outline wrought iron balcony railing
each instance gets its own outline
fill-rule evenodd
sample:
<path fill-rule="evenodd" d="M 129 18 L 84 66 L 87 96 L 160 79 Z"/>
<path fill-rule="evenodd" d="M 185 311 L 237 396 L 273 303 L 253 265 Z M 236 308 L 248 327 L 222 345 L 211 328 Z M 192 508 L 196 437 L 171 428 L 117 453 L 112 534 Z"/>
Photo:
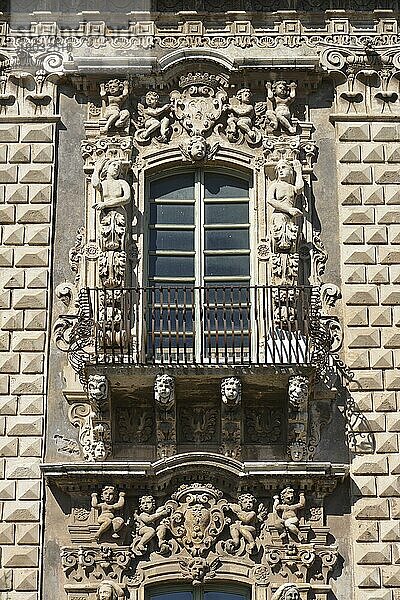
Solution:
<path fill-rule="evenodd" d="M 261 364 L 311 364 L 313 350 L 312 329 L 312 306 L 313 290 L 319 290 L 310 286 L 289 287 L 275 286 L 206 285 L 201 287 L 193 286 L 157 286 L 147 288 L 87 289 L 88 309 L 93 326 L 94 351 L 91 360 L 98 364 L 238 365 Z"/>

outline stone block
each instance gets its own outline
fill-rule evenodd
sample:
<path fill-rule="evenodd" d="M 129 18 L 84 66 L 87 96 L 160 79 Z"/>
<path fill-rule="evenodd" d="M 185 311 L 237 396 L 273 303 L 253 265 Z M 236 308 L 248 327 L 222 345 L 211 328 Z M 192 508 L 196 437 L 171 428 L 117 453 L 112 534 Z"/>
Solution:
<path fill-rule="evenodd" d="M 396 475 L 389 475 L 391 476 L 377 478 L 378 492 L 379 497 L 400 497 L 400 476 Z M 396 434 L 384 434 L 390 436 L 397 437 Z M 396 446 L 397 444 L 397 439 L 396 440 Z"/>
<path fill-rule="evenodd" d="M 0 397 L 0 415 L 4 416 L 7 415 L 17 415 L 17 397 L 8 394 Z"/>
<path fill-rule="evenodd" d="M 52 189 L 51 185 L 31 184 L 29 187 L 29 200 L 31 204 L 42 203 L 50 203 L 52 196 Z"/>
<path fill-rule="evenodd" d="M 369 321 L 370 325 L 380 327 L 386 327 L 392 325 L 392 312 L 391 308 L 387 307 L 383 308 L 384 307 L 371 307 L 368 309 L 369 313 Z"/>
<path fill-rule="evenodd" d="M 371 186 L 364 189 L 364 193 L 363 195 L 364 201 L 364 205 L 380 205 L 384 204 L 384 192 L 383 187 Z"/>
<path fill-rule="evenodd" d="M 344 236 L 343 241 L 344 244 L 364 244 L 364 229 L 361 225 L 360 227 L 346 227 L 343 232 Z"/>
<path fill-rule="evenodd" d="M 25 416 L 19 415 L 14 417 L 9 417 L 7 421 L 7 432 L 9 436 L 41 436 L 43 432 L 43 421 L 41 417 L 29 416 Z"/>
<path fill-rule="evenodd" d="M 388 542 L 393 542 L 400 541 L 400 523 L 391 521 L 380 521 L 381 540 Z M 394 549 L 394 562 L 397 564 L 399 561 L 400 557 L 397 546 L 394 546 L 393 551 Z"/>
<path fill-rule="evenodd" d="M 13 204 L 28 203 L 28 186 L 19 184 L 10 184 L 5 187 L 5 202 Z"/>
<path fill-rule="evenodd" d="M 0 373 L 8 373 L 10 374 L 19 372 L 19 356 L 14 354 L 14 355 L 7 353 L 0 353 Z"/>
<path fill-rule="evenodd" d="M 18 410 L 19 414 L 24 415 L 43 415 L 44 400 L 42 395 L 22 395 L 18 397 Z"/>
<path fill-rule="evenodd" d="M 0 126 L 0 142 L 18 142 L 19 138 L 19 127 L 17 124 L 13 124 L 1 123 Z"/>
<path fill-rule="evenodd" d="M 14 165 L 11 165 L 7 166 L 3 166 L 0 170 L 0 183 L 16 183 L 17 181 L 17 167 Z"/>
<path fill-rule="evenodd" d="M 27 459 L 23 460 L 16 458 L 8 458 L 6 466 L 6 474 L 9 479 L 39 479 L 41 475 L 40 474 L 40 460 L 35 458 Z M 13 520 L 21 520 L 30 521 L 36 519 L 30 518 L 22 518 Z M 25 503 L 22 503 L 21 507 L 25 506 Z M 11 521 L 13 519 L 7 519 Z"/>
<path fill-rule="evenodd" d="M 39 524 L 35 523 L 18 523 L 16 526 L 16 542 L 21 545 L 34 545 L 39 544 L 40 540 L 40 531 Z"/>
<path fill-rule="evenodd" d="M 383 566 L 382 569 L 382 582 L 384 587 L 400 587 L 400 567 L 392 566 Z"/>
<path fill-rule="evenodd" d="M 384 149 L 384 144 L 376 145 L 371 145 L 369 144 L 364 146 L 363 151 L 363 162 L 370 163 L 380 163 L 385 162 Z"/>
<path fill-rule="evenodd" d="M 0 332 L 0 351 L 8 351 L 10 348 L 10 335 L 8 332 L 4 331 L 5 332 Z"/>
<path fill-rule="evenodd" d="M 0 500 L 6 501 L 13 500 L 16 498 L 16 485 L 15 481 L 0 481 Z"/>
<path fill-rule="evenodd" d="M 397 326 L 395 327 L 400 327 L 400 307 L 396 306 L 392 308 L 393 314 L 393 325 Z"/>
<path fill-rule="evenodd" d="M 374 247 L 365 246 L 363 247 L 357 247 L 357 249 L 349 248 L 345 248 L 343 253 L 344 257 L 344 264 L 355 264 L 368 265 L 376 263 L 376 252 Z"/>
<path fill-rule="evenodd" d="M 338 162 L 345 163 L 356 163 L 361 161 L 361 145 L 351 145 L 350 147 L 341 145 L 342 152 Z"/>
<path fill-rule="evenodd" d="M 48 266 L 48 249 L 39 247 L 31 247 L 23 246 L 25 247 L 15 248 L 15 266 L 20 267 L 39 267 Z"/>
<path fill-rule="evenodd" d="M 24 328 L 27 330 L 41 330 L 46 329 L 47 315 L 46 311 L 42 310 L 26 310 L 24 313 Z"/>
<path fill-rule="evenodd" d="M 24 144 L 9 144 L 9 156 L 8 161 L 11 163 L 29 163 L 31 154 L 31 146 L 28 144 Z"/>
<path fill-rule="evenodd" d="M 15 538 L 15 524 L 7 523 L 0 523 L 0 544 L 3 545 L 14 544 Z M 1 591 L 1 586 L 0 589 Z"/>
<path fill-rule="evenodd" d="M 373 406 L 372 401 L 372 392 L 354 392 L 352 394 L 355 404 L 359 411 L 364 412 L 372 411 Z"/>
<path fill-rule="evenodd" d="M 14 309 L 37 309 L 46 308 L 47 302 L 47 294 L 46 290 L 31 290 L 27 291 L 21 290 L 16 290 L 14 293 Z"/>
<path fill-rule="evenodd" d="M 38 166 L 28 165 L 24 165 L 20 167 L 20 183 L 51 183 L 52 177 L 52 169 L 51 165 L 42 165 Z"/>
<path fill-rule="evenodd" d="M 345 278 L 345 282 L 351 284 L 366 283 L 366 268 L 363 266 L 353 266 L 343 265 L 343 274 Z"/>
<path fill-rule="evenodd" d="M 388 369 L 393 368 L 393 351 L 388 351 L 384 352 L 381 349 L 377 350 L 370 350 L 370 364 L 371 368 L 376 369 Z"/>
<path fill-rule="evenodd" d="M 341 196 L 344 195 L 341 203 L 343 206 L 362 205 L 362 187 L 357 187 L 349 192 L 347 189 L 341 188 L 340 191 Z"/>
<path fill-rule="evenodd" d="M 8 311 L 0 316 L 0 325 L 1 329 L 6 330 L 19 330 L 23 328 L 23 311 Z M 0 348 L 4 350 L 9 348 Z"/>
<path fill-rule="evenodd" d="M 368 320 L 368 313 L 366 308 L 362 307 L 358 308 L 359 307 L 350 307 L 346 309 L 345 319 L 346 317 L 346 325 L 350 327 L 358 327 L 368 325 L 369 321 Z"/>
<path fill-rule="evenodd" d="M 26 230 L 26 241 L 28 245 L 48 245 L 50 240 L 50 230 L 49 226 L 45 225 L 30 225 Z"/>
<path fill-rule="evenodd" d="M 355 225 L 374 224 L 375 222 L 375 208 L 364 208 L 343 208 L 343 224 Z"/>
<path fill-rule="evenodd" d="M 378 328 L 362 327 L 364 328 L 352 328 L 348 333 L 348 348 L 376 348 L 380 347 L 380 332 Z"/>
<path fill-rule="evenodd" d="M 4 568 L 0 568 L 0 592 L 7 592 L 13 589 L 13 570 L 11 569 Z M 7 597 L 5 597 L 5 600 L 6 600 Z M 8 593 L 7 595 L 9 597 Z"/>
<path fill-rule="evenodd" d="M 388 475 L 388 461 L 386 457 L 376 456 L 372 455 L 364 456 L 359 455 L 354 457 L 352 464 L 352 475 Z M 355 481 L 357 482 L 357 478 Z"/>
<path fill-rule="evenodd" d="M 10 378 L 10 392 L 13 394 L 42 394 L 44 387 L 44 381 L 42 375 L 22 375 L 16 376 L 12 375 Z"/>
<path fill-rule="evenodd" d="M 369 352 L 364 350 L 351 350 L 346 353 L 346 362 L 347 366 L 351 369 L 364 369 L 362 368 L 368 369 L 370 366 L 369 356 Z"/>
<path fill-rule="evenodd" d="M 45 344 L 46 336 L 44 332 L 34 331 L 24 331 L 20 332 L 15 332 L 13 337 L 12 348 L 14 351 L 25 352 L 32 352 L 43 351 Z"/>
<path fill-rule="evenodd" d="M 11 225 L 4 225 L 3 234 L 3 244 L 13 246 L 20 245 L 24 245 L 25 231 L 25 227 L 22 225 L 17 225 L 13 224 Z"/>
<path fill-rule="evenodd" d="M 386 348 L 400 348 L 400 332 L 398 329 L 392 330 L 394 329 L 387 329 L 383 334 L 383 346 Z"/>
<path fill-rule="evenodd" d="M 32 159 L 33 163 L 53 163 L 53 148 L 52 144 L 34 144 L 32 151 Z"/>
<path fill-rule="evenodd" d="M 384 191 L 385 203 L 388 205 L 396 205 L 400 204 L 400 191 L 398 186 L 397 185 L 393 186 L 389 185 L 384 186 Z"/>
<path fill-rule="evenodd" d="M 373 568 L 358 568 L 356 572 L 357 582 L 358 587 L 363 588 L 380 588 L 381 583 L 380 576 L 380 572 L 379 568 L 375 567 Z"/>
<path fill-rule="evenodd" d="M 391 549 L 390 544 L 365 544 L 359 543 L 356 547 L 357 564 L 368 565 L 372 565 L 391 564 Z"/>
<path fill-rule="evenodd" d="M 364 497 L 368 496 L 373 497 L 377 496 L 376 479 L 374 476 L 357 476 L 352 480 L 352 495 L 359 497 Z M 372 528 L 373 523 L 369 523 L 366 525 L 371 525 Z M 361 527 L 364 525 L 361 522 L 359 525 Z M 368 541 L 367 539 L 362 541 Z"/>
<path fill-rule="evenodd" d="M 390 277 L 390 281 L 394 284 L 400 284 L 400 265 L 393 264 L 395 265 L 390 265 L 389 270 Z"/>
<path fill-rule="evenodd" d="M 13 249 L 9 248 L 0 248 L 0 267 L 11 267 L 13 264 L 14 253 Z M 4 307 L 0 305 L 0 309 Z"/>
<path fill-rule="evenodd" d="M 15 221 L 15 206 L 13 205 L 0 205 L 0 224 L 13 224 Z"/>
<path fill-rule="evenodd" d="M 397 368 L 396 370 L 391 370 L 385 371 L 385 383 L 387 387 L 388 390 L 400 390 L 400 372 Z"/>
<path fill-rule="evenodd" d="M 346 291 L 348 295 L 346 303 L 348 305 L 361 305 L 365 306 L 370 305 L 378 305 L 378 291 L 376 286 L 369 286 L 359 285 L 357 286 L 349 286 Z"/>
<path fill-rule="evenodd" d="M 391 287 L 387 288 L 381 288 L 381 305 L 387 305 L 391 306 L 396 305 L 400 306 L 400 286 L 396 286 L 392 285 Z"/>
<path fill-rule="evenodd" d="M 387 234 L 387 227 L 366 227 L 365 230 L 366 244 L 387 244 L 388 235 Z"/>
<path fill-rule="evenodd" d="M 362 522 L 358 523 L 358 526 L 356 530 L 356 541 L 360 543 L 361 542 L 379 542 L 378 522 L 373 522 L 367 521 L 369 522 Z M 375 564 L 370 562 L 364 562 L 363 564 Z"/>
<path fill-rule="evenodd" d="M 44 369 L 44 355 L 39 353 L 35 354 L 31 353 L 32 354 L 25 354 L 21 355 L 21 373 L 26 374 L 32 373 L 33 374 L 43 373 Z"/>
<path fill-rule="evenodd" d="M 398 413 L 387 413 L 387 430 L 391 432 L 400 432 L 400 414 Z"/>
<path fill-rule="evenodd" d="M 0 457 L 14 457 L 18 456 L 18 438 L 13 438 L 2 436 L 0 439 Z"/>
<path fill-rule="evenodd" d="M 376 207 L 376 218 L 378 224 L 387 224 L 391 225 L 400 223 L 400 209 L 395 208 L 387 206 L 382 207 Z"/>
<path fill-rule="evenodd" d="M 53 134 L 53 128 L 52 124 L 41 124 L 24 124 L 21 128 L 21 142 L 46 142 L 44 143 L 52 142 Z"/>
<path fill-rule="evenodd" d="M 14 548 L 8 547 L 4 548 L 3 555 L 3 566 L 6 567 L 18 568 L 31 567 L 38 567 L 38 548 L 31 546 L 22 546 L 12 547 Z"/>
<path fill-rule="evenodd" d="M 354 508 L 354 515 L 357 520 L 364 520 L 362 519 L 372 520 L 389 519 L 389 500 L 382 498 L 361 498 L 356 501 Z"/>
<path fill-rule="evenodd" d="M 0 163 L 6 163 L 7 161 L 7 156 L 8 144 L 1 144 L 0 147 Z"/>
<path fill-rule="evenodd" d="M 0 294 L 0 309 L 9 309 L 11 304 L 11 295 L 10 291 L 5 291 L 1 293 Z"/>
<path fill-rule="evenodd" d="M 355 375 L 354 380 L 351 382 L 350 387 L 351 390 L 355 390 L 359 389 L 366 390 L 379 390 L 383 389 L 383 381 L 382 372 L 378 371 L 370 370 L 361 371 L 363 370 L 358 370 L 354 373 Z"/>
<path fill-rule="evenodd" d="M 38 570 L 34 569 L 18 569 L 14 575 L 14 587 L 17 592 L 26 591 L 33 591 L 37 590 L 38 582 Z"/>
<path fill-rule="evenodd" d="M 347 125 L 343 124 L 339 131 L 339 141 L 370 141 L 370 127 L 368 123 L 365 123 L 361 125 Z"/>
<path fill-rule="evenodd" d="M 37 269 L 31 268 L 27 270 L 26 285 L 27 288 L 47 288 L 48 284 L 48 269 Z"/>
<path fill-rule="evenodd" d="M 33 205 L 29 204 L 27 205 L 21 205 L 17 207 L 17 222 L 22 223 L 36 224 L 38 223 L 42 224 L 50 222 L 50 205 L 46 204 L 37 204 Z"/>
<path fill-rule="evenodd" d="M 397 406 L 396 393 L 394 392 L 379 392 L 373 394 L 373 399 L 374 409 L 379 412 L 388 412 L 397 410 Z"/>
<path fill-rule="evenodd" d="M 40 500 L 41 496 L 41 480 L 20 480 L 16 482 L 16 496 L 18 500 L 22 500 L 26 501 L 31 500 Z"/>
<path fill-rule="evenodd" d="M 2 278 L 4 283 L 3 282 L 3 287 L 6 289 L 25 288 L 25 273 L 18 269 L 11 269 L 3 272 Z"/>
<path fill-rule="evenodd" d="M 392 185 L 400 183 L 400 169 L 397 167 L 390 167 L 386 165 L 380 165 L 374 167 L 375 181 L 377 184 L 386 185 Z"/>
<path fill-rule="evenodd" d="M 389 142 L 394 141 L 399 141 L 399 133 L 400 131 L 398 125 L 393 124 L 383 125 L 380 123 L 374 123 L 372 126 L 372 139 L 375 141 Z"/>
<path fill-rule="evenodd" d="M 384 284 L 389 283 L 389 268 L 385 266 L 377 265 L 372 265 L 367 267 L 367 277 L 368 283 L 379 284 Z"/>
<path fill-rule="evenodd" d="M 380 246 L 378 249 L 378 261 L 382 264 L 386 264 L 390 265 L 395 264 L 400 264 L 400 250 L 395 249 L 390 246 Z"/>
<path fill-rule="evenodd" d="M 26 457 L 30 458 L 35 457 L 42 457 L 42 438 L 21 438 L 19 441 L 19 455 L 22 457 Z"/>

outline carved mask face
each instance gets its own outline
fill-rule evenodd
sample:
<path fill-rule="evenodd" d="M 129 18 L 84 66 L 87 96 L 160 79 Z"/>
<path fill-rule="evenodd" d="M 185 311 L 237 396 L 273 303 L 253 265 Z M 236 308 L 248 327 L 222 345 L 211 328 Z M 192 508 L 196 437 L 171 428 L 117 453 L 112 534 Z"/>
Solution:
<path fill-rule="evenodd" d="M 205 158 L 206 154 L 206 145 L 204 141 L 202 140 L 197 140 L 192 143 L 190 150 L 190 153 L 191 157 L 195 160 L 201 160 Z"/>
<path fill-rule="evenodd" d="M 104 584 L 102 585 L 101 585 L 98 592 L 98 596 L 99 600 L 113 600 L 114 596 L 113 590 L 110 585 Z"/>
<path fill-rule="evenodd" d="M 115 497 L 115 488 L 111 487 L 107 487 L 102 490 L 101 499 L 106 502 L 108 503 L 112 503 L 114 501 Z"/>
<path fill-rule="evenodd" d="M 100 440 L 95 443 L 93 454 L 94 458 L 97 461 L 101 461 L 106 459 L 107 454 L 105 445 L 103 441 Z"/>
<path fill-rule="evenodd" d="M 160 401 L 165 401 L 169 400 L 173 390 L 172 389 L 171 383 L 166 379 L 158 379 L 157 382 L 156 390 L 158 397 Z"/>
<path fill-rule="evenodd" d="M 191 571 L 193 578 L 194 581 L 201 582 L 203 581 L 206 574 L 206 567 L 202 560 L 198 558 L 193 564 L 191 568 Z"/>
<path fill-rule="evenodd" d="M 106 399 L 107 395 L 107 381 L 105 377 L 99 376 L 89 377 L 88 388 L 89 396 L 95 400 L 99 401 L 100 400 Z"/>
<path fill-rule="evenodd" d="M 239 387 L 238 382 L 234 379 L 227 379 L 224 383 L 223 392 L 225 396 L 228 400 L 233 401 L 237 399 L 239 395 Z"/>

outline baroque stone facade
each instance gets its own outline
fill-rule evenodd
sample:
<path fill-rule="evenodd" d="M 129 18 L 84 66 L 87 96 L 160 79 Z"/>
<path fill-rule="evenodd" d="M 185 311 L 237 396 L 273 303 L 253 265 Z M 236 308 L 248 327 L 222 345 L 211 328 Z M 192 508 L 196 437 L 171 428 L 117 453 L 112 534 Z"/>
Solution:
<path fill-rule="evenodd" d="M 256 0 L 230 0 L 222 13 L 220 3 L 203 0 L 189 8 L 179 1 L 161 0 L 132 7 L 111 1 L 94 7 L 53 1 L 31 8 L 16 2 L 0 18 L 0 201 L 2 288 L 0 296 L 0 596 L 12 600 L 63 598 L 71 600 L 143 599 L 183 591 L 197 600 L 212 591 L 261 600 L 397 599 L 400 592 L 399 426 L 400 226 L 400 114 L 398 6 L 357 2 L 354 6 L 292 1 L 275 12 Z"/>

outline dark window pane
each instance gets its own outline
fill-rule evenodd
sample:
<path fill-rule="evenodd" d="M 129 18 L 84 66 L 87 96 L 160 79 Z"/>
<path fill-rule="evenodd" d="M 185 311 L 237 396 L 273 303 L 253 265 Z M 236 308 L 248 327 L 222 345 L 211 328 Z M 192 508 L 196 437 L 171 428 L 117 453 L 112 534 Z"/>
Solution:
<path fill-rule="evenodd" d="M 229 175 L 213 173 L 205 173 L 205 198 L 210 198 L 214 197 L 219 198 L 244 198 L 248 197 L 248 188 L 249 186 L 248 181 Z"/>
<path fill-rule="evenodd" d="M 172 277 L 176 276 L 185 277 L 190 277 L 194 276 L 194 261 L 193 257 L 171 256 L 149 256 L 149 271 L 150 277 Z"/>
<path fill-rule="evenodd" d="M 241 303 L 242 305 L 250 302 L 250 290 L 248 286 L 245 282 L 223 282 L 219 283 L 214 281 L 205 284 L 204 297 L 204 303 L 211 305 L 217 303 L 223 303 L 227 305 L 237 304 Z"/>
<path fill-rule="evenodd" d="M 209 203 L 205 204 L 205 223 L 207 224 L 228 223 L 239 224 L 248 222 L 248 203 L 231 203 L 227 202 L 225 203 L 219 202 L 221 203 Z"/>
<path fill-rule="evenodd" d="M 250 270 L 249 257 L 248 255 L 227 255 L 225 256 L 218 255 L 214 256 L 205 256 L 205 276 L 244 276 L 249 275 Z"/>
<path fill-rule="evenodd" d="M 183 204 L 156 204 L 152 203 L 150 206 L 150 224 L 194 224 L 194 205 L 190 204 L 187 205 Z"/>
<path fill-rule="evenodd" d="M 165 306 L 169 304 L 174 304 L 190 306 L 194 304 L 196 299 L 194 288 L 190 283 L 184 283 L 178 284 L 175 282 L 155 282 L 148 292 L 148 304 L 158 304 L 161 306 Z"/>
<path fill-rule="evenodd" d="M 247 597 L 243 595 L 223 592 L 215 591 L 208 591 L 204 593 L 204 600 L 246 600 Z"/>
<path fill-rule="evenodd" d="M 154 199 L 158 199 L 162 198 L 167 199 L 194 199 L 194 173 L 192 172 L 175 175 L 155 180 L 150 185 L 150 198 Z"/>
<path fill-rule="evenodd" d="M 249 249 L 249 233 L 248 229 L 238 230 L 232 230 L 227 229 L 223 230 L 209 230 L 205 231 L 205 250 L 242 249 Z"/>
<path fill-rule="evenodd" d="M 189 251 L 194 250 L 194 231 L 180 230 L 150 230 L 150 250 L 178 250 Z"/>

